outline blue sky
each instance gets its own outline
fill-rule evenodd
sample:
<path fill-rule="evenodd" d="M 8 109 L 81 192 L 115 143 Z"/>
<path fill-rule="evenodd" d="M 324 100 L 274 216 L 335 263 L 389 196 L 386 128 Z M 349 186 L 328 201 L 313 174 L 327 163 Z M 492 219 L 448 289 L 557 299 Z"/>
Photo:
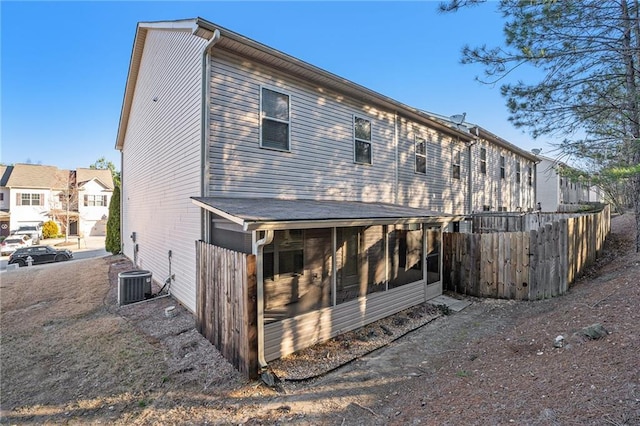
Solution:
<path fill-rule="evenodd" d="M 137 22 L 171 20 L 200 17 L 298 58 L 411 106 L 447 116 L 466 112 L 468 121 L 478 124 L 524 149 L 541 148 L 548 153 L 552 148 L 540 141 L 535 141 L 508 122 L 505 104 L 498 87 L 480 84 L 473 78 L 483 72 L 480 66 L 460 65 L 460 50 L 466 44 L 495 46 L 502 42 L 502 18 L 496 11 L 494 2 L 453 14 L 439 15 L 436 1 L 390 2 L 169 2 L 38 2 L 26 1 L 12 2 L 3 0 L 0 4 L 1 24 L 1 143 L 0 162 L 7 164 L 28 162 L 68 168 L 87 167 L 103 156 L 119 167 L 119 153 L 114 147 L 132 46 Z M 532 76 L 516 73 L 510 78 L 526 80 Z"/>

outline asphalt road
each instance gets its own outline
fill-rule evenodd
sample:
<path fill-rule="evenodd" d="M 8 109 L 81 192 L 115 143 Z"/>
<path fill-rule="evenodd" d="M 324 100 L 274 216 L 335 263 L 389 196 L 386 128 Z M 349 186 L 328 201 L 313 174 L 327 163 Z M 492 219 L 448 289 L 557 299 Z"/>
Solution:
<path fill-rule="evenodd" d="M 110 253 L 105 250 L 104 245 L 104 237 L 88 237 L 80 241 L 79 245 L 74 244 L 70 246 L 64 246 L 74 252 L 73 253 L 74 257 L 72 261 L 97 257 L 108 256 Z M 9 256 L 2 256 L 0 259 L 0 272 L 6 272 Z M 40 244 L 54 246 L 64 240 L 42 240 Z"/>

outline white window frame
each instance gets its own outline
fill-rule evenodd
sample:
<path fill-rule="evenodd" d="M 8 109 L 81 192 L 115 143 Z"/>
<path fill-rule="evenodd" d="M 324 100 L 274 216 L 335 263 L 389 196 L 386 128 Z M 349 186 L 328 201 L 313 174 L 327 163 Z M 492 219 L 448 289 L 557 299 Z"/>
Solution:
<path fill-rule="evenodd" d="M 500 157 L 500 179 L 506 179 L 506 157 L 502 155 Z"/>
<path fill-rule="evenodd" d="M 17 193 L 19 201 L 18 206 L 40 206 L 44 205 L 43 200 L 43 194 L 37 193 Z M 26 204 L 25 202 L 28 197 L 28 201 Z M 37 203 L 33 202 L 37 199 Z"/>
<path fill-rule="evenodd" d="M 107 202 L 107 195 L 85 194 L 84 197 L 84 206 L 87 207 L 107 207 L 108 203 Z M 100 200 L 99 202 L 97 201 Z"/>
<path fill-rule="evenodd" d="M 354 114 L 352 118 L 353 142 L 353 160 L 355 164 L 373 165 L 373 147 L 372 143 L 373 127 L 373 122 L 370 118 L 359 115 Z M 369 140 L 364 139 L 356 137 L 356 122 L 358 119 L 363 120 L 369 122 Z M 357 157 L 357 150 L 356 145 L 359 143 L 369 144 L 369 162 L 359 161 Z"/>
<path fill-rule="evenodd" d="M 519 161 L 516 161 L 515 165 L 516 173 L 516 183 L 519 184 L 521 183 L 521 165 Z"/>
<path fill-rule="evenodd" d="M 260 119 L 259 126 L 259 133 L 260 147 L 266 149 L 274 150 L 284 152 L 291 152 L 291 94 L 276 87 L 265 85 L 261 85 L 260 90 L 259 109 L 260 107 L 259 118 Z M 287 120 L 280 119 L 275 117 L 270 117 L 266 116 L 266 113 L 263 108 L 263 90 L 268 90 L 287 97 L 288 101 L 288 116 Z M 263 124 L 264 120 L 280 123 L 287 124 L 287 145 L 286 149 L 265 145 L 263 143 Z"/>
<path fill-rule="evenodd" d="M 480 173 L 486 175 L 487 173 L 487 148 L 485 147 L 481 147 L 480 150 Z"/>
<path fill-rule="evenodd" d="M 461 155 L 461 151 L 457 149 L 454 149 L 452 155 L 452 178 L 457 180 L 461 180 L 462 176 L 461 175 L 461 161 L 462 163 Z"/>
<path fill-rule="evenodd" d="M 415 156 L 414 169 L 415 173 L 423 174 L 426 175 L 427 173 L 426 155 L 427 149 L 427 142 L 426 138 L 420 135 L 414 135 L 414 148 Z M 424 162 L 424 171 L 418 170 L 418 158 L 422 158 Z M 418 145 L 419 141 L 422 141 L 423 145 L 424 152 L 419 154 L 418 149 Z"/>

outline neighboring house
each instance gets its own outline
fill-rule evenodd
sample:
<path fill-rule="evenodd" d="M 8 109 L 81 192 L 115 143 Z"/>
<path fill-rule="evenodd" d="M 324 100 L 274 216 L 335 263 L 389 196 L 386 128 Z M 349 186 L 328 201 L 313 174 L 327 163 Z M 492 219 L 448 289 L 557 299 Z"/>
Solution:
<path fill-rule="evenodd" d="M 558 160 L 543 156 L 538 155 L 541 161 L 537 166 L 537 200 L 542 210 L 547 212 L 568 211 L 576 209 L 579 205 L 591 202 L 602 202 L 601 192 L 596 188 L 592 187 L 589 183 L 574 179 L 563 173 L 563 169 L 570 169 L 571 167 Z"/>
<path fill-rule="evenodd" d="M 123 251 L 139 268 L 150 270 L 158 283 L 171 276 L 171 295 L 196 314 L 196 240 L 257 257 L 258 357 L 268 361 L 317 341 L 313 327 L 322 323 L 322 338 L 328 338 L 442 294 L 441 239 L 444 226 L 471 213 L 468 147 L 476 142 L 476 135 L 434 117 L 247 38 L 198 18 L 189 20 L 137 24 L 116 144 L 122 155 L 122 185 L 121 204 Z M 525 178 L 516 197 L 507 196 L 504 187 L 499 206 L 530 208 L 531 194 Z M 513 152 L 513 147 L 480 129 L 479 134 L 496 145 L 496 152 Z M 519 167 L 528 167 L 533 158 L 518 153 L 523 159 Z M 509 174 L 515 176 L 515 157 L 510 157 Z"/>
<path fill-rule="evenodd" d="M 114 188 L 113 177 L 111 171 L 106 169 L 102 170 L 83 168 L 76 169 L 76 179 L 78 199 L 78 213 L 80 220 L 80 233 L 85 236 L 106 235 L 106 225 L 109 213 L 109 205 Z"/>
<path fill-rule="evenodd" d="M 113 189 L 113 181 L 109 170 L 78 169 L 78 171 L 62 170 L 54 166 L 23 164 L 3 167 L 1 191 L 2 199 L 3 223 L 8 223 L 9 230 L 16 230 L 22 225 L 41 224 L 49 220 L 54 220 L 60 225 L 62 233 L 68 222 L 70 235 L 104 235 L 104 223 L 108 214 L 108 206 Z M 85 200 L 78 203 L 79 197 Z"/>

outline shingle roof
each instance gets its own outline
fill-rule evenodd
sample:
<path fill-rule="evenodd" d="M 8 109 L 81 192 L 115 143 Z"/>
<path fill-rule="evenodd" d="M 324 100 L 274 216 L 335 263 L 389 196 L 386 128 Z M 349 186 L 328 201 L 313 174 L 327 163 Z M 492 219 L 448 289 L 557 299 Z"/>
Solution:
<path fill-rule="evenodd" d="M 15 164 L 4 186 L 8 187 L 17 188 L 59 189 L 67 187 L 70 171 L 68 170 L 61 170 L 54 166 L 50 166 L 26 164 Z"/>
<path fill-rule="evenodd" d="M 239 224 L 247 230 L 262 229 L 281 229 L 306 227 L 305 223 L 315 226 L 357 226 L 375 224 L 391 224 L 436 222 L 454 220 L 454 215 L 399 205 L 385 203 L 357 202 L 352 201 L 261 199 L 245 198 L 212 197 L 191 197 L 193 203 L 231 221 Z"/>
<path fill-rule="evenodd" d="M 13 166 L 0 166 L 0 185 L 1 187 L 5 187 L 7 186 L 7 182 L 12 171 L 13 170 Z"/>
<path fill-rule="evenodd" d="M 104 186 L 108 189 L 114 190 L 113 177 L 111 171 L 107 169 L 100 169 L 78 168 L 76 174 L 76 178 L 78 186 L 81 186 L 85 183 L 93 179 L 97 180 Z"/>

